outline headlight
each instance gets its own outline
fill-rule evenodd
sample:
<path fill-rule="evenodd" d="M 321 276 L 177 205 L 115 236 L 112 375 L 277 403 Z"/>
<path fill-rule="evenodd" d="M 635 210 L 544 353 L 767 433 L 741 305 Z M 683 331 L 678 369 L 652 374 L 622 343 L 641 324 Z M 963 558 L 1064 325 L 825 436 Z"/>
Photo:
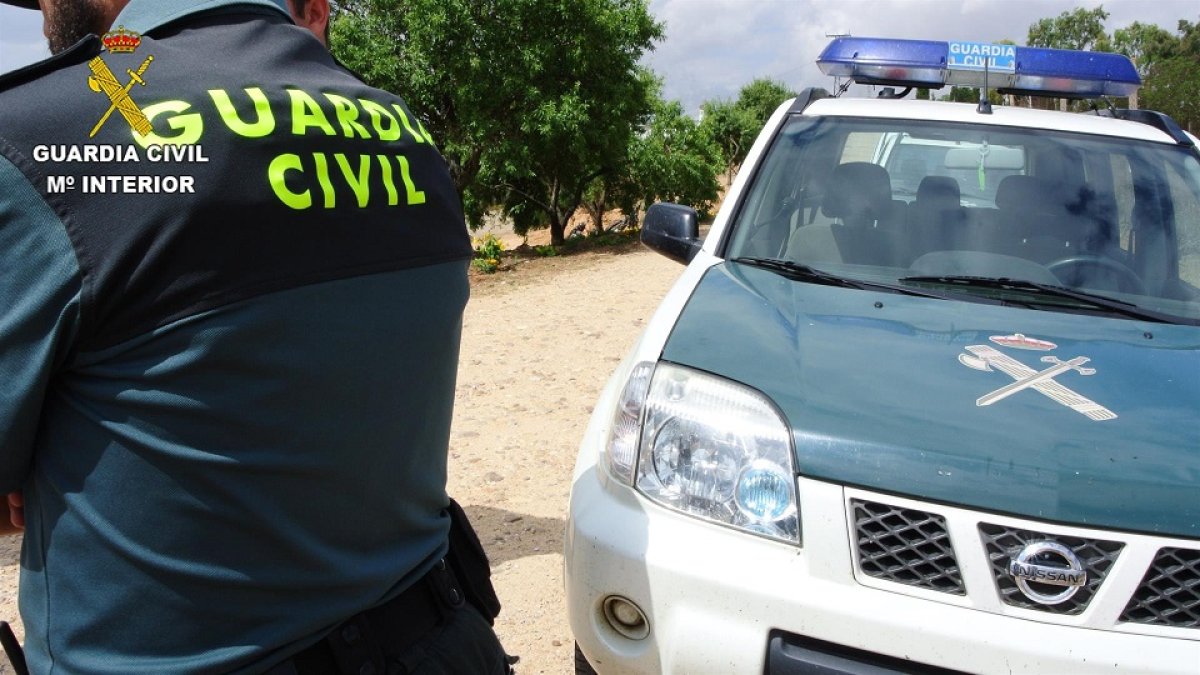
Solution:
<path fill-rule="evenodd" d="M 610 467 L 617 476 L 617 458 L 633 460 L 625 443 L 639 436 L 624 426 L 642 412 L 640 402 L 644 397 L 644 420 L 637 448 L 636 487 L 648 497 L 666 506 L 711 521 L 797 544 L 800 538 L 791 443 L 788 428 L 770 401 L 759 393 L 741 385 L 677 365 L 661 363 L 655 368 L 639 363 L 624 392 L 609 446 Z M 642 382 L 653 371 L 647 394 Z"/>

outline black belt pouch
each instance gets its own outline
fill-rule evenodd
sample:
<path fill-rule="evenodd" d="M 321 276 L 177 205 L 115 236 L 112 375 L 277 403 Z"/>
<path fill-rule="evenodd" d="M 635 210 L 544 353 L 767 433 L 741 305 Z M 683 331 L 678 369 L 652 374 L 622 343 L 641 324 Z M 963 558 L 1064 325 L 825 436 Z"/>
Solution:
<path fill-rule="evenodd" d="M 501 605 L 491 580 L 491 570 L 489 560 L 478 536 L 463 509 L 454 499 L 451 499 L 447 510 L 452 520 L 449 536 L 449 549 L 446 559 L 462 587 L 466 598 L 487 620 L 490 625 L 494 625 L 495 618 L 500 613 Z"/>

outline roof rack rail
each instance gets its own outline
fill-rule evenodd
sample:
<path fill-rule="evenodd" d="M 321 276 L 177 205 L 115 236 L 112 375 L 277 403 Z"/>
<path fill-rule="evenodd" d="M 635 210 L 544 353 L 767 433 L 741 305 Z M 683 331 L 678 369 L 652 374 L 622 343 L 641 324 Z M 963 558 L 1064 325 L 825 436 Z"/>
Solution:
<path fill-rule="evenodd" d="M 1095 114 L 1100 116 L 1132 121 L 1152 126 L 1169 135 L 1178 145 L 1190 147 L 1195 145 L 1193 141 L 1173 119 L 1164 113 L 1150 110 L 1112 109 L 1096 109 Z"/>
<path fill-rule="evenodd" d="M 824 98 L 831 98 L 830 94 L 825 88 L 812 87 L 804 89 L 798 94 L 788 112 L 791 113 L 800 113 L 815 101 Z"/>

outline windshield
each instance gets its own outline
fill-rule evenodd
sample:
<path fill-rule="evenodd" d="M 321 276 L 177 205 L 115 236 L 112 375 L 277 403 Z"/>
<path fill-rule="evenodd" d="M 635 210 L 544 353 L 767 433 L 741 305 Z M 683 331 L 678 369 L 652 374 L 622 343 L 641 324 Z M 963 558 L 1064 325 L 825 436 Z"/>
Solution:
<path fill-rule="evenodd" d="M 1195 149 L 1121 138 L 934 121 L 794 116 L 777 137 L 737 214 L 725 258 L 775 258 L 856 280 L 881 283 L 930 284 L 940 277 L 977 277 L 1022 280 L 1102 296 L 1190 323 L 1200 319 L 1200 166 Z M 986 288 L 954 283 L 953 292 L 997 294 L 996 286 Z"/>

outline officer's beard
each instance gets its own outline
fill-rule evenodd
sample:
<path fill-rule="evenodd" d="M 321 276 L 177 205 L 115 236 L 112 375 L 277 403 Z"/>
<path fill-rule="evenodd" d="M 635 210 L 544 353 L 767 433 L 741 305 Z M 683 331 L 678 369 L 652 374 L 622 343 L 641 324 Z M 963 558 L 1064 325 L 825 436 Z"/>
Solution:
<path fill-rule="evenodd" d="M 95 0 L 51 0 L 43 3 L 43 14 L 44 26 L 51 54 L 57 54 L 67 49 L 88 35 L 104 33 L 108 26 L 105 13 L 100 3 Z"/>

